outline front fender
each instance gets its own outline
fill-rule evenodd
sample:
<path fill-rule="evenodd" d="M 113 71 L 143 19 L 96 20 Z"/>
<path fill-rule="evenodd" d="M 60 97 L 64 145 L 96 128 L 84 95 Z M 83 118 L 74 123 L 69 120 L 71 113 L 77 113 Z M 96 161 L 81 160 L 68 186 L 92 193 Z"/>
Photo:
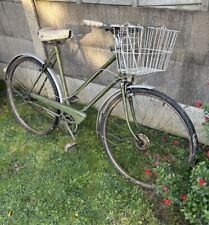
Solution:
<path fill-rule="evenodd" d="M 155 87 L 147 85 L 142 85 L 144 84 L 140 85 L 131 85 L 127 87 L 128 90 L 135 89 L 140 89 L 138 88 L 142 89 L 140 88 L 149 89 L 155 89 Z"/>
<path fill-rule="evenodd" d="M 105 102 L 104 102 L 98 112 L 97 116 L 96 127 L 96 131 L 97 137 L 100 137 L 102 125 L 102 118 L 104 111 L 105 113 L 106 108 L 113 99 L 117 97 L 117 96 L 121 94 L 121 90 L 120 89 L 118 90 L 113 94 L 107 98 Z M 132 90 L 141 88 L 150 89 L 154 89 L 154 87 L 153 86 L 145 85 L 131 85 L 127 87 L 127 90 Z"/>
<path fill-rule="evenodd" d="M 107 98 L 100 108 L 97 115 L 96 126 L 96 131 L 97 137 L 100 137 L 101 130 L 100 132 L 102 125 L 102 116 L 105 111 L 106 108 L 111 100 L 121 93 L 120 89 L 119 91 L 118 89 L 116 92 Z"/>

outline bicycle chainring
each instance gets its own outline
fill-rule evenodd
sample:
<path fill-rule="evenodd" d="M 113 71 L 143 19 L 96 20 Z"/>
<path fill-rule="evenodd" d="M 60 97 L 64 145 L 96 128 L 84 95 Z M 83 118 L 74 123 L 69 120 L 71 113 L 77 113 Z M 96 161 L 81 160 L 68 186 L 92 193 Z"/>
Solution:
<path fill-rule="evenodd" d="M 70 134 L 69 128 L 72 132 L 72 133 L 76 133 L 78 126 L 74 119 L 71 115 L 63 114 L 62 113 L 61 119 L 62 123 L 61 126 L 61 130 L 68 134 Z"/>

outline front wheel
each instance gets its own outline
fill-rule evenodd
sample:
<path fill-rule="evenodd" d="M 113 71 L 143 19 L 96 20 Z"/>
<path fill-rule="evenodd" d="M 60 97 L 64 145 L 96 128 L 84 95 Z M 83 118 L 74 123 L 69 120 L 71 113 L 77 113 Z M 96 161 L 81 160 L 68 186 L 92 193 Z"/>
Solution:
<path fill-rule="evenodd" d="M 157 166 L 163 162 L 168 162 L 175 166 L 184 165 L 189 165 L 188 161 L 194 156 L 197 146 L 196 132 L 192 123 L 185 111 L 173 100 L 169 97 L 153 89 L 139 88 L 128 89 L 128 94 L 126 94 L 126 101 L 127 110 L 125 110 L 124 103 L 121 93 L 111 100 L 102 115 L 102 119 L 101 134 L 103 145 L 109 157 L 111 162 L 118 170 L 122 174 L 136 184 L 148 189 L 154 189 L 157 178 Z M 128 118 L 128 124 L 126 118 L 126 111 Z"/>

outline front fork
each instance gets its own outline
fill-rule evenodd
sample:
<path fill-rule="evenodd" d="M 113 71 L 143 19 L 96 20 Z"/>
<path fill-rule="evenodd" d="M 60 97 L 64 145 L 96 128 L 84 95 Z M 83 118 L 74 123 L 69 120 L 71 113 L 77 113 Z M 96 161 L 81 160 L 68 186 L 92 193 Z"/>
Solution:
<path fill-rule="evenodd" d="M 130 118 L 128 110 L 128 103 L 130 107 L 130 110 L 134 124 L 137 126 L 138 126 L 138 124 L 136 118 L 133 102 L 132 95 L 132 93 L 129 93 L 128 89 L 126 88 L 130 85 L 127 81 L 121 83 L 121 90 L 123 102 L 123 104 L 125 115 L 125 120 L 126 118 L 127 125 L 129 129 L 136 141 L 138 141 L 138 137 L 135 134 L 130 124 Z"/>

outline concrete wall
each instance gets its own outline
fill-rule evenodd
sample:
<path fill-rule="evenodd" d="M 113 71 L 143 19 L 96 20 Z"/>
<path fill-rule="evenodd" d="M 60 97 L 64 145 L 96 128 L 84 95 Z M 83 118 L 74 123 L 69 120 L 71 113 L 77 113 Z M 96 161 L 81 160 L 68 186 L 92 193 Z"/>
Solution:
<path fill-rule="evenodd" d="M 145 76 L 141 80 L 141 82 L 155 86 L 160 90 L 166 93 L 181 103 L 193 105 L 195 100 L 209 101 L 208 87 L 209 75 L 209 11 L 190 11 L 144 8 L 137 8 L 126 6 L 114 6 L 90 4 L 81 4 L 62 2 L 50 2 L 41 0 L 37 0 L 36 5 L 39 22 L 41 27 L 53 26 L 58 27 L 71 27 L 77 37 L 69 41 L 61 48 L 63 61 L 66 75 L 80 79 L 85 79 L 99 67 L 104 63 L 107 58 L 112 54 L 109 49 L 112 44 L 112 39 L 111 35 L 100 30 L 93 28 L 92 29 L 82 26 L 82 19 L 88 19 L 99 20 L 108 23 L 123 23 L 127 21 L 153 26 L 166 26 L 180 31 L 177 41 L 175 51 L 168 70 L 166 73 L 161 73 Z M 0 67 L 4 63 L 8 63 L 13 56 L 21 52 L 35 52 L 29 27 L 26 18 L 22 4 L 20 0 L 0 0 Z M 112 77 L 107 73 L 96 81 L 98 84 L 106 84 Z"/>
<path fill-rule="evenodd" d="M 181 103 L 193 105 L 196 99 L 200 99 L 204 101 L 209 101 L 209 88 L 207 84 L 209 80 L 209 12 L 197 11 L 189 11 L 143 8 L 135 8 L 127 6 L 115 6 L 88 4 L 82 4 L 58 2 L 49 2 L 39 0 L 37 3 L 37 11 L 41 27 L 51 26 L 60 27 L 71 27 L 76 34 L 80 34 L 79 38 L 74 39 L 66 43 L 62 48 L 62 53 L 64 61 L 65 73 L 70 76 L 82 79 L 86 78 L 88 74 L 93 72 L 107 59 L 110 54 L 109 49 L 112 43 L 110 35 L 97 29 L 90 29 L 82 26 L 82 19 L 88 19 L 99 20 L 108 23 L 123 23 L 127 21 L 153 26 L 166 26 L 180 31 L 177 41 L 174 54 L 167 73 L 150 75 L 142 78 L 143 82 L 154 86 L 171 96 Z M 105 76 L 97 81 L 102 84 L 106 83 L 111 77 Z"/>
<path fill-rule="evenodd" d="M 16 0 L 16 1 L 9 0 L 5 1 L 0 0 L 0 68 L 1 70 L 0 75 L 2 75 L 2 70 L 3 66 L 8 63 L 13 56 L 20 53 L 21 52 L 30 52 L 34 53 L 34 47 L 31 38 L 30 30 L 26 19 L 23 7 L 21 1 Z"/>
<path fill-rule="evenodd" d="M 151 26 L 166 26 L 180 31 L 170 65 L 166 73 L 161 73 L 144 76 L 140 79 L 142 83 L 154 86 L 159 90 L 166 93 L 181 103 L 193 105 L 196 98 L 209 103 L 209 88 L 208 84 L 209 78 L 209 11 L 188 11 L 161 9 L 141 8 L 137 8 L 126 6 L 116 6 L 68 3 L 59 1 L 57 2 L 51 2 L 40 0 L 36 0 L 36 6 L 38 17 L 38 23 L 34 25 L 33 17 L 28 9 L 25 16 L 25 12 L 21 0 L 5 0 L 0 0 L 0 77 L 3 77 L 2 69 L 14 55 L 23 52 L 39 53 L 42 47 L 41 43 L 37 43 L 36 34 L 38 30 L 38 26 L 43 27 L 54 26 L 59 28 L 68 27 L 72 28 L 75 34 L 74 38 L 66 42 L 61 48 L 61 52 L 66 75 L 71 77 L 71 79 L 67 79 L 68 86 L 73 89 L 84 80 L 108 59 L 108 57 L 112 54 L 109 49 L 112 45 L 112 37 L 110 34 L 95 28 L 84 27 L 82 24 L 82 19 L 88 19 L 104 21 L 106 23 L 123 23 L 129 21 Z M 196 108 L 188 107 L 183 106 L 190 116 L 203 143 L 207 141 L 202 125 L 203 119 L 203 111 Z M 111 80 L 113 76 L 106 72 L 103 76 L 96 80 L 97 85 L 91 85 L 81 96 L 83 102 L 86 102 L 87 95 L 93 97 L 97 91 L 102 89 L 104 84 Z M 33 8 L 31 0 L 22 0 L 26 3 L 25 7 L 31 9 Z M 111 65 L 110 71 L 116 72 L 115 65 Z M 72 86 L 72 77 L 76 79 Z M 98 103 L 97 108 L 101 104 Z"/>

